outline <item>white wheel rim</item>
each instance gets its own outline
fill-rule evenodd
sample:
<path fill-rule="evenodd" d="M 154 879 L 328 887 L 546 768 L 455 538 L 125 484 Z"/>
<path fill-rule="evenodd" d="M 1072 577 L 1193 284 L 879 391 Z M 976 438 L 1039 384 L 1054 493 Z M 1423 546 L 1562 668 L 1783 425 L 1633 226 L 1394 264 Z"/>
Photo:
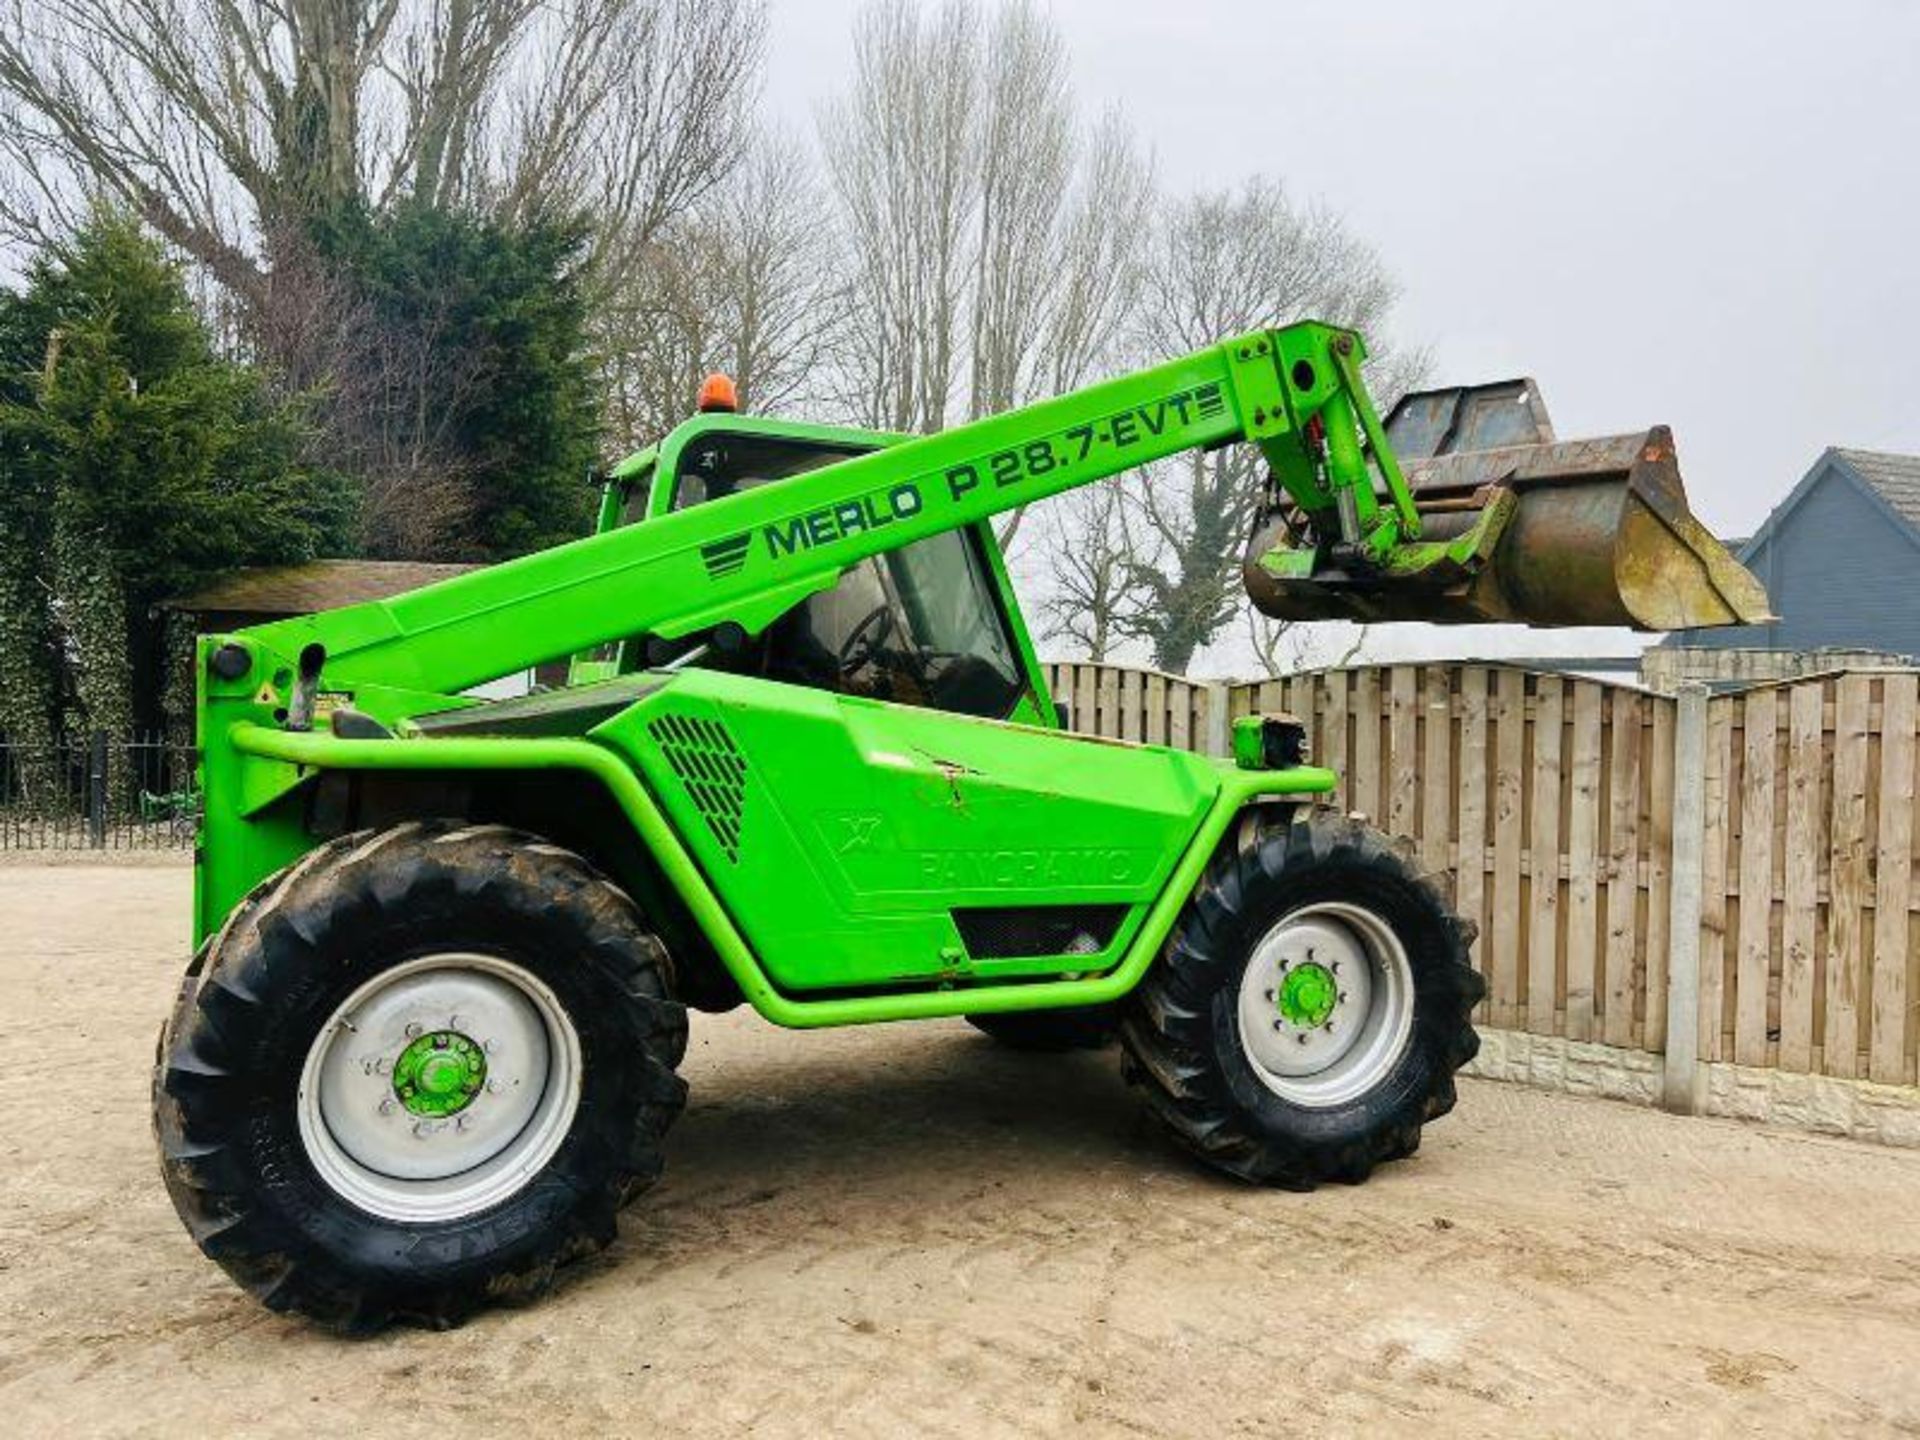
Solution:
<path fill-rule="evenodd" d="M 551 988 L 528 970 L 500 957 L 464 952 L 422 956 L 393 967 L 360 986 L 335 1010 L 314 1040 L 303 1068 L 297 1102 L 300 1133 L 308 1155 L 324 1182 L 345 1200 L 384 1219 L 420 1223 L 456 1219 L 488 1209 L 518 1193 L 550 1160 L 569 1131 L 579 1106 L 582 1066 L 579 1036 Z M 417 1072 L 402 1057 L 448 1037 L 460 1054 L 482 1057 L 475 1069 L 485 1074 L 469 1095 L 403 1098 L 396 1088 L 396 1066 L 407 1076 Z M 413 1105 L 458 1105 L 454 1113 L 421 1113 Z"/>
<path fill-rule="evenodd" d="M 1288 913 L 1261 938 L 1244 968 L 1238 995 L 1238 1025 L 1243 1052 L 1260 1081 L 1283 1099 L 1307 1108 L 1328 1108 L 1352 1102 L 1382 1082 L 1397 1064 L 1410 1040 L 1414 1007 L 1413 973 L 1404 947 L 1386 920 L 1365 907 L 1343 902 L 1321 902 Z"/>

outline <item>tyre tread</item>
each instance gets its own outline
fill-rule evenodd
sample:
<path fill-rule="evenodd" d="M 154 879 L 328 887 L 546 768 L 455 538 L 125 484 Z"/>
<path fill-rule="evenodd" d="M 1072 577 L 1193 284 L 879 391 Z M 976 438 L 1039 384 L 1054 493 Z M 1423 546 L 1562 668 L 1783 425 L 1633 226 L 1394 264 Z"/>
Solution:
<path fill-rule="evenodd" d="M 687 1045 L 686 1011 L 671 999 L 671 963 L 631 900 L 577 854 L 508 827 L 443 821 L 416 821 L 337 837 L 254 888 L 197 956 L 161 1034 L 154 1084 L 154 1121 L 166 1185 L 187 1227 L 205 1252 L 272 1310 L 297 1311 L 337 1328 L 361 1332 L 399 1319 L 441 1329 L 459 1323 L 485 1303 L 534 1299 L 549 1287 L 558 1266 L 611 1242 L 617 1209 L 659 1177 L 661 1139 L 684 1104 L 686 1086 L 675 1071 Z M 317 1248 L 289 1247 L 286 1228 L 261 1202 L 254 1177 L 239 1155 L 250 1046 L 262 1043 L 250 1019 L 288 968 L 289 950 L 318 951 L 335 928 L 366 923 L 433 895 L 469 900 L 482 894 L 507 907 L 566 907 L 583 938 L 583 962 L 597 967 L 624 999 L 625 1021 L 643 1043 L 621 1062 L 637 1066 L 638 1104 L 619 1126 L 607 1183 L 591 1194 L 581 1191 L 523 1256 L 505 1270 L 479 1272 L 431 1292 L 345 1270 Z"/>
<path fill-rule="evenodd" d="M 1207 1163 L 1245 1180 L 1302 1190 L 1327 1182 L 1360 1183 L 1380 1164 L 1417 1151 L 1423 1123 L 1448 1113 L 1455 1100 L 1453 1073 L 1479 1050 L 1470 1014 L 1484 993 L 1484 983 L 1467 958 L 1475 928 L 1452 914 L 1447 876 L 1422 871 L 1412 842 L 1398 841 L 1356 819 L 1323 809 L 1301 819 L 1253 827 L 1212 859 L 1157 962 L 1130 998 L 1120 1029 L 1126 1078 L 1143 1090 L 1150 1110 L 1177 1143 Z M 1316 867 L 1332 865 L 1371 873 L 1422 896 L 1444 953 L 1422 983 L 1431 1003 L 1415 1017 L 1415 1043 L 1428 1046 L 1430 1084 L 1409 1094 L 1366 1132 L 1333 1142 L 1261 1127 L 1234 1096 L 1214 1046 L 1213 998 L 1226 986 L 1236 986 L 1245 946 L 1235 942 L 1236 928 L 1259 892 Z"/>

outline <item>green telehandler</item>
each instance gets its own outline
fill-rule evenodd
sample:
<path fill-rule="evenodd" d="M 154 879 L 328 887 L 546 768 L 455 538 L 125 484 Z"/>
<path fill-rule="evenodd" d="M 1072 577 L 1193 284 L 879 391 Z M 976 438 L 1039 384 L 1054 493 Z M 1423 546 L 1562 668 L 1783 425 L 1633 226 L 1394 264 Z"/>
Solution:
<path fill-rule="evenodd" d="M 194 897 L 195 954 L 159 1043 L 152 1097 L 165 1184 L 195 1241 L 265 1304 L 352 1330 L 400 1319 L 451 1325 L 490 1299 L 538 1294 L 561 1262 L 610 1242 L 618 1208 L 660 1174 L 663 1136 L 683 1103 L 687 1014 L 748 1004 L 772 1023 L 797 1028 L 961 1015 L 1008 1044 L 1056 1049 L 1120 1038 L 1124 1070 L 1173 1138 L 1208 1164 L 1246 1180 L 1304 1189 L 1412 1153 L 1476 1048 L 1471 933 L 1406 845 L 1315 803 L 1336 786 L 1284 715 L 1236 721 L 1230 758 L 1072 734 L 1052 703 L 989 523 L 996 514 L 1193 448 L 1254 444 L 1272 473 L 1244 570 L 1254 602 L 1275 615 L 1714 626 L 1764 618 L 1765 593 L 1688 514 L 1666 432 L 1562 446 L 1528 383 L 1413 396 L 1383 422 L 1360 380 L 1363 343 L 1350 330 L 1308 322 L 1236 337 L 1181 359 L 934 435 L 909 438 L 736 414 L 717 383 L 695 416 L 609 472 L 594 536 L 379 602 L 202 638 L 197 651 L 200 814 Z M 564 687 L 490 702 L 465 691 L 570 656 Z"/>

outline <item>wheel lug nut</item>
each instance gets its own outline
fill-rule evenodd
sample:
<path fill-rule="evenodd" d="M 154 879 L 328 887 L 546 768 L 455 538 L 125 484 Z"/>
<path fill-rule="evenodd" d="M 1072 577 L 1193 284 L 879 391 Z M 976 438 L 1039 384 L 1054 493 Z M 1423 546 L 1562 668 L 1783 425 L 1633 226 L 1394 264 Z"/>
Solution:
<path fill-rule="evenodd" d="M 423 1027 L 417 1022 L 409 1022 L 404 1029 L 405 1036 L 409 1039 L 415 1039 L 423 1033 Z"/>
<path fill-rule="evenodd" d="M 1276 1019 L 1273 1023 L 1273 1028 L 1277 1031 L 1284 1031 L 1286 1024 L 1284 1020 L 1280 1019 Z"/>
<path fill-rule="evenodd" d="M 1304 1045 L 1307 1043 L 1308 1037 L 1305 1032 L 1301 1032 L 1296 1037 L 1297 1044 Z"/>

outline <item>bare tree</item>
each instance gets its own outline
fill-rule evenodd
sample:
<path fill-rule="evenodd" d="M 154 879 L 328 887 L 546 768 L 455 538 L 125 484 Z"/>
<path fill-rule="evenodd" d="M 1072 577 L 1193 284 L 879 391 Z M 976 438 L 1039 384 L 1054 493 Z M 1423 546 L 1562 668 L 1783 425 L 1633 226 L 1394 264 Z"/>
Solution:
<path fill-rule="evenodd" d="M 531 85 L 500 84 L 486 114 L 492 125 L 462 152 L 475 192 L 494 213 L 513 219 L 556 210 L 593 216 L 596 224 L 587 270 L 599 288 L 611 288 L 661 228 L 732 174 L 749 151 L 766 32 L 762 0 L 543 0 L 538 21 L 521 35 L 514 62 L 539 78 Z M 502 158 L 495 166 L 485 158 L 494 145 Z"/>
<path fill-rule="evenodd" d="M 230 347 L 267 360 L 283 388 L 311 398 L 315 453 L 359 482 L 359 544 L 369 555 L 404 557 L 462 553 L 469 540 L 474 464 L 453 433 L 468 407 L 490 383 L 483 356 L 448 340 L 452 317 L 429 310 L 404 326 L 382 317 L 361 286 L 326 259 L 302 236 L 274 238 L 275 263 L 250 306 L 214 294 L 209 307 L 225 320 Z"/>
<path fill-rule="evenodd" d="M 506 219 L 543 209 L 591 212 L 605 221 L 600 234 L 646 237 L 724 176 L 737 159 L 765 30 L 758 0 L 6 0 L 0 15 L 0 230 L 35 243 L 70 226 L 88 196 L 102 192 L 127 205 L 239 295 L 257 298 L 274 264 L 267 242 L 347 205 L 381 206 L 404 194 L 432 204 L 467 203 Z M 609 245 L 597 259 L 616 268 L 629 251 Z"/>
<path fill-rule="evenodd" d="M 1141 358 L 1179 355 L 1247 330 L 1311 317 L 1352 326 L 1369 335 L 1382 360 L 1392 360 L 1380 340 L 1398 290 L 1378 255 L 1329 211 L 1317 205 L 1296 206 L 1276 182 L 1256 178 L 1237 192 L 1198 193 L 1163 208 L 1155 222 L 1129 338 Z M 1209 453 L 1191 453 L 1149 468 L 1141 484 L 1129 488 L 1127 582 L 1116 623 L 1121 634 L 1149 645 L 1155 666 L 1181 674 L 1245 603 L 1238 576 L 1242 549 L 1259 504 L 1266 469 L 1252 446 L 1233 446 Z"/>
<path fill-rule="evenodd" d="M 1055 237 L 1053 279 L 1027 392 L 1015 398 L 1065 393 L 1085 383 L 1099 367 L 1119 353 L 1123 337 L 1121 323 L 1137 293 L 1144 228 L 1123 218 L 1151 214 L 1155 201 L 1151 167 L 1141 158 L 1131 132 L 1117 111 L 1109 111 L 1087 132 L 1080 149 L 1073 191 L 1061 214 Z M 1029 509 L 1023 505 L 1009 513 L 997 530 L 1001 546 L 1011 549 Z"/>
<path fill-rule="evenodd" d="M 973 418 L 1007 409 L 1022 397 L 1042 347 L 1062 195 L 1070 183 L 1074 134 L 1064 46 L 1052 24 L 1026 5 L 1002 8 L 986 32 L 980 121 L 975 141 L 979 162 L 973 241 L 967 416 Z"/>
<path fill-rule="evenodd" d="M 807 402 L 837 295 L 818 214 L 817 178 L 796 144 L 766 137 L 737 174 L 639 248 L 595 317 L 605 361 L 611 439 L 617 444 L 645 443 L 685 416 L 701 377 L 716 369 L 735 378 L 743 404 L 765 410 L 792 409 Z"/>
<path fill-rule="evenodd" d="M 1296 673 L 1309 665 L 1311 639 L 1318 627 L 1311 624 L 1274 619 L 1249 604 L 1244 609 L 1247 626 L 1246 637 L 1255 661 L 1266 676 L 1276 678 Z M 1367 636 L 1367 626 L 1355 625 L 1344 638 L 1346 642 L 1327 668 L 1341 668 L 1352 662 L 1361 652 Z"/>
<path fill-rule="evenodd" d="M 1147 169 L 1117 116 L 1083 128 L 1076 119 L 1064 49 L 1054 25 L 1024 0 L 1011 0 L 984 16 L 971 0 L 950 0 L 926 15 L 900 0 L 878 0 L 855 23 L 855 76 L 847 93 L 822 110 L 819 129 L 840 217 L 846 277 L 843 325 L 833 354 L 839 408 L 862 423 L 893 429 L 934 430 L 954 416 L 977 417 L 1074 384 L 1109 354 L 1133 276 L 1139 229 L 1116 219 L 1148 189 Z"/>
<path fill-rule="evenodd" d="M 1129 527 L 1125 476 L 1067 493 L 1043 509 L 1046 520 L 1046 569 L 1050 587 L 1042 606 L 1044 638 L 1072 643 L 1090 662 L 1105 662 L 1123 637 L 1119 625 L 1121 609 L 1129 597 L 1135 543 Z"/>
<path fill-rule="evenodd" d="M 1117 110 L 1108 110 L 1085 133 L 1078 144 L 1072 190 L 1061 213 L 1054 239 L 1053 284 L 1044 297 L 1046 310 L 1032 383 L 1044 394 L 1061 394 L 1086 382 L 1100 365 L 1116 357 L 1124 342 L 1123 320 L 1134 302 L 1142 277 L 1142 254 L 1147 228 L 1141 221 L 1153 212 L 1155 197 L 1152 168 L 1142 156 L 1129 126 Z"/>
<path fill-rule="evenodd" d="M 962 327 L 969 267 L 964 246 L 978 188 L 976 98 L 980 83 L 977 14 L 968 0 L 949 0 L 927 21 L 902 0 L 883 0 L 860 14 L 854 32 L 855 79 L 850 93 L 821 111 L 822 142 L 849 249 L 849 324 L 839 338 L 846 408 L 862 423 L 893 429 L 938 429 L 945 423 Z"/>

